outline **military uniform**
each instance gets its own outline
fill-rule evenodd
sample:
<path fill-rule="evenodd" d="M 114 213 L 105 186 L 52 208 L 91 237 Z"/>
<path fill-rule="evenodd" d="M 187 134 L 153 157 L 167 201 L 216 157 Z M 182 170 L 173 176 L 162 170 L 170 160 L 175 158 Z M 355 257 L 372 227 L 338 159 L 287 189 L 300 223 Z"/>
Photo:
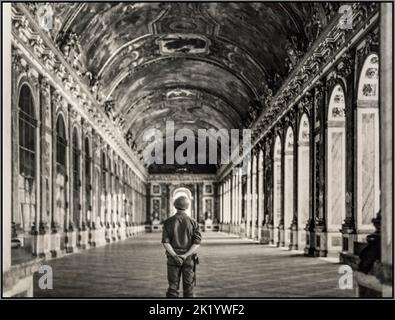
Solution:
<path fill-rule="evenodd" d="M 191 218 L 184 212 L 178 211 L 176 214 L 166 220 L 163 226 L 162 243 L 169 243 L 177 254 L 181 255 L 187 252 L 192 245 L 201 243 L 201 234 L 199 229 L 199 225 L 195 220 Z M 169 285 L 166 296 L 169 297 L 178 297 L 179 293 L 179 287 L 181 275 L 183 280 L 183 293 L 184 297 L 193 297 L 193 291 L 195 275 L 194 272 L 194 267 L 196 255 L 194 254 L 189 256 L 184 260 L 178 257 L 174 258 L 170 254 L 166 252 L 167 258 L 167 273 Z"/>

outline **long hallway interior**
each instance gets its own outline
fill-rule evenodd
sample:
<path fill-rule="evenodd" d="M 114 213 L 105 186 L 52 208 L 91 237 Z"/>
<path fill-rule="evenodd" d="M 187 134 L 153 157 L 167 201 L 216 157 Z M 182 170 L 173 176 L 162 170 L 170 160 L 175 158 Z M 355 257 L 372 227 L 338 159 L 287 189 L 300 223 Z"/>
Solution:
<path fill-rule="evenodd" d="M 204 234 L 196 291 L 196 297 L 353 297 L 387 297 L 393 295 L 393 119 L 392 8 L 390 3 L 362 2 L 109 2 L 19 2 L 8 5 L 6 22 L 9 27 L 3 64 L 10 67 L 4 75 L 3 130 L 3 192 L 2 225 L 4 297 L 163 297 L 167 285 L 165 255 L 159 236 L 167 220 L 175 214 L 174 201 L 183 195 L 188 201 L 187 213 Z M 53 266 L 53 290 L 40 290 L 40 264 Z M 348 270 L 354 280 L 352 290 L 339 289 L 340 266 Z"/>
<path fill-rule="evenodd" d="M 339 285 L 339 264 L 322 259 L 307 257 L 299 252 L 285 250 L 272 246 L 262 246 L 250 240 L 220 232 L 205 232 L 203 236 L 203 243 L 199 253 L 200 263 L 197 267 L 197 282 L 196 293 L 197 297 L 286 297 L 355 297 L 355 290 L 340 290 Z M 40 274 L 36 274 L 34 296 L 39 297 L 128 297 L 164 297 L 167 288 L 166 269 L 164 250 L 160 243 L 160 233 L 148 233 L 105 246 L 53 260 L 48 263 L 52 268 L 54 276 L 53 281 L 53 290 L 42 290 L 37 286 Z"/>

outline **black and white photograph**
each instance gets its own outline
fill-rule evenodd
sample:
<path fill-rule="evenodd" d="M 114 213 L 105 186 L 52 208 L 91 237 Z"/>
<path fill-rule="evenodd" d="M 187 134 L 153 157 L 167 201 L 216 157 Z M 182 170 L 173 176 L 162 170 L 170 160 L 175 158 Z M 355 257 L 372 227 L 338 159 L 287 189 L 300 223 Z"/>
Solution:
<path fill-rule="evenodd" d="M 55 2 L 2 2 L 2 279 L 1 297 L 5 300 L 94 299 L 157 299 L 162 302 L 207 299 L 227 299 L 231 302 L 190 309 L 167 309 L 158 303 L 146 314 L 179 317 L 186 313 L 244 314 L 243 299 L 350 300 L 368 299 L 393 300 L 393 2 L 246 1 Z"/>

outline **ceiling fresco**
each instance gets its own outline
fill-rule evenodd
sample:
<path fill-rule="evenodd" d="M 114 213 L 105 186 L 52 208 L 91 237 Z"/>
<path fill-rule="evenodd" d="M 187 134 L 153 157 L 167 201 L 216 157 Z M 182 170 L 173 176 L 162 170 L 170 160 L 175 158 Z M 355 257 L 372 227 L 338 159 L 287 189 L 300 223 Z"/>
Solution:
<path fill-rule="evenodd" d="M 109 117 L 118 123 L 133 148 L 140 151 L 145 147 L 141 134 L 147 126 L 162 129 L 166 120 L 174 121 L 176 128 L 186 126 L 194 130 L 201 128 L 246 128 L 264 111 L 267 98 L 273 95 L 329 21 L 329 13 L 334 11 L 331 3 L 218 3 L 212 2 L 187 3 L 89 3 L 60 3 L 52 3 L 55 20 L 51 36 L 69 61 L 88 82 Z"/>

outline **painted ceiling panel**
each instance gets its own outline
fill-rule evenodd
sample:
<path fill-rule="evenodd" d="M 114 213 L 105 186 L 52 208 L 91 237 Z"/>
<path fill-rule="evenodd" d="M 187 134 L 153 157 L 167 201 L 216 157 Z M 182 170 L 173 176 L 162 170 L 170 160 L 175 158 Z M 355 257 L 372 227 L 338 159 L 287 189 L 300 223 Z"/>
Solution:
<path fill-rule="evenodd" d="M 133 136 L 133 149 L 145 147 L 140 137 L 145 127 L 150 126 L 162 128 L 165 120 L 174 121 L 180 128 L 183 124 L 196 130 L 201 126 L 207 129 L 224 127 L 228 129 L 248 127 L 265 108 L 267 97 L 273 95 L 326 25 L 337 8 L 332 3 L 282 2 L 197 2 L 157 3 L 153 2 L 123 3 L 86 2 L 82 3 L 52 3 L 55 16 L 55 27 L 52 33 L 55 42 L 72 64 L 81 66 L 80 74 L 87 75 L 91 86 L 98 88 L 98 98 L 107 114 L 119 122 L 126 135 Z M 70 58 L 73 49 L 77 54 Z"/>

